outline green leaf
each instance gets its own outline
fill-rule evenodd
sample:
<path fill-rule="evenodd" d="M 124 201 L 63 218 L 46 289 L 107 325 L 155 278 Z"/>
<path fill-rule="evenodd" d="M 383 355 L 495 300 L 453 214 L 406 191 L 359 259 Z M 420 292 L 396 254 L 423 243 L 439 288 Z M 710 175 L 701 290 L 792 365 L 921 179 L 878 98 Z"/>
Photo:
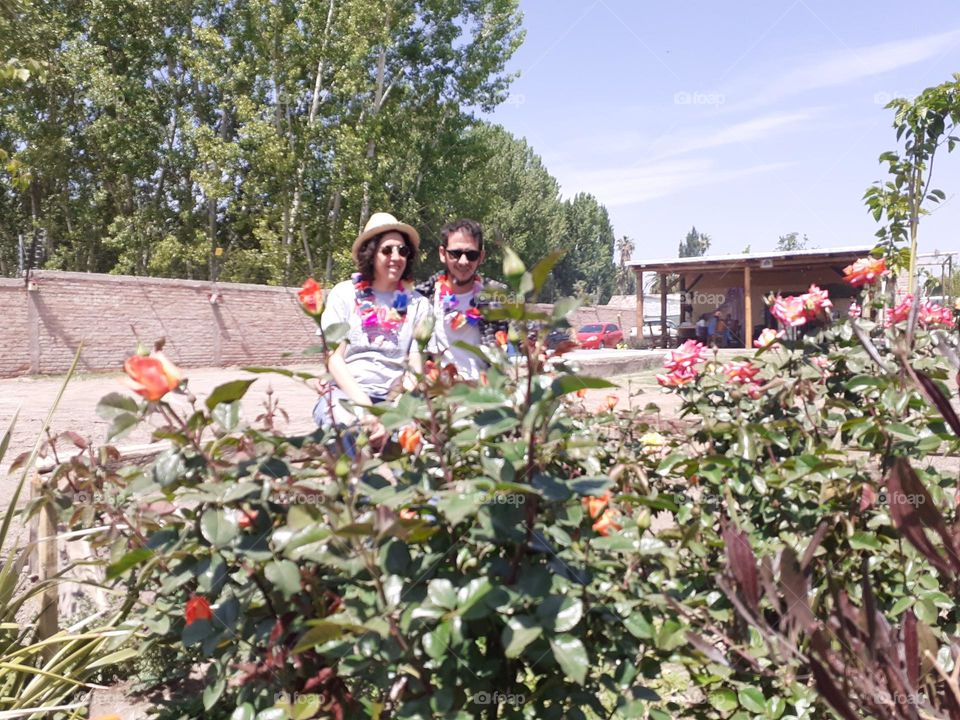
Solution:
<path fill-rule="evenodd" d="M 211 418 L 226 431 L 231 432 L 235 430 L 239 424 L 240 416 L 240 402 L 225 402 L 216 405 L 211 412 Z"/>
<path fill-rule="evenodd" d="M 753 687 L 744 687 L 739 690 L 737 695 L 741 706 L 750 711 L 756 713 L 765 713 L 765 698 L 762 692 Z"/>
<path fill-rule="evenodd" d="M 518 278 L 526 272 L 526 267 L 521 259 L 513 249 L 509 247 L 505 247 L 503 253 L 503 265 L 502 265 L 504 277 L 511 280 Z"/>
<path fill-rule="evenodd" d="M 213 410 L 219 403 L 231 403 L 241 399 L 245 395 L 249 388 L 257 379 L 249 379 L 237 380 L 226 383 L 215 388 L 205 402 L 207 409 Z"/>
<path fill-rule="evenodd" d="M 210 621 L 203 619 L 199 619 L 184 627 L 181 637 L 182 642 L 185 647 L 190 647 L 200 643 L 211 634 L 213 629 Z"/>
<path fill-rule="evenodd" d="M 301 577 L 298 565 L 289 560 L 280 560 L 271 562 L 265 567 L 265 573 L 266 579 L 276 587 L 283 594 L 285 599 L 288 600 L 294 595 L 301 591 Z"/>
<path fill-rule="evenodd" d="M 779 697 L 771 697 L 766 700 L 764 713 L 765 711 L 766 716 L 772 720 L 776 720 L 782 716 L 786 709 L 786 700 Z"/>
<path fill-rule="evenodd" d="M 127 553 L 116 562 L 111 564 L 107 567 L 106 574 L 107 579 L 114 579 L 122 575 L 128 570 L 137 565 L 141 564 L 154 555 L 153 551 L 147 548 L 138 548 Z"/>
<path fill-rule="evenodd" d="M 502 643 L 505 649 L 506 658 L 517 658 L 529 644 L 542 635 L 544 629 L 530 616 L 522 615 L 509 618 L 502 632 Z"/>
<path fill-rule="evenodd" d="M 201 519 L 201 532 L 204 538 L 214 546 L 219 548 L 227 545 L 237 536 L 239 529 L 235 520 L 227 515 L 222 509 L 206 510 Z"/>
<path fill-rule="evenodd" d="M 457 610 L 459 615 L 464 616 L 473 608 L 478 608 L 477 612 L 471 614 L 471 619 L 478 619 L 475 617 L 478 613 L 481 617 L 489 613 L 489 608 L 484 604 L 480 602 L 493 588 L 490 582 L 485 578 L 474 578 L 465 585 L 459 588 L 457 592 Z"/>
<path fill-rule="evenodd" d="M 727 688 L 723 688 L 711 692 L 708 696 L 708 700 L 711 706 L 721 712 L 727 713 L 731 712 L 738 707 L 738 699 L 736 693 L 731 689 Z"/>
<path fill-rule="evenodd" d="M 428 656 L 436 660 L 440 659 L 445 655 L 450 642 L 451 632 L 451 625 L 449 619 L 440 623 L 431 631 L 426 633 L 423 638 L 423 646 Z"/>
<path fill-rule="evenodd" d="M 137 425 L 138 421 L 137 416 L 127 413 L 115 415 L 108 429 L 106 437 L 106 442 L 110 442 L 123 437 L 128 434 Z"/>
<path fill-rule="evenodd" d="M 578 638 L 566 635 L 550 639 L 550 645 L 555 659 L 567 676 L 580 685 L 584 685 L 588 664 L 588 657 L 584 645 Z"/>
<path fill-rule="evenodd" d="M 438 578 L 430 581 L 428 585 L 427 592 L 428 597 L 433 604 L 446 609 L 451 610 L 455 608 L 457 603 L 457 595 L 454 587 L 450 580 L 442 578 Z"/>
<path fill-rule="evenodd" d="M 226 684 L 226 675 L 220 675 L 215 682 L 205 687 L 202 693 L 202 701 L 205 710 L 209 711 L 216 703 L 224 691 Z"/>
<path fill-rule="evenodd" d="M 96 409 L 98 416 L 106 420 L 109 420 L 123 414 L 136 414 L 139 409 L 137 402 L 131 397 L 117 393 L 110 393 L 102 398 L 97 404 Z"/>
<path fill-rule="evenodd" d="M 881 543 L 875 534 L 866 532 L 857 532 L 850 537 L 849 542 L 851 548 L 859 550 L 879 550 L 881 547 Z"/>
<path fill-rule="evenodd" d="M 321 706 L 321 698 L 315 694 L 302 695 L 298 694 L 296 700 L 293 704 L 293 711 L 291 717 L 292 720 L 305 720 L 316 716 Z"/>
<path fill-rule="evenodd" d="M 229 720 L 254 720 L 255 711 L 253 707 L 250 703 L 245 703 L 242 705 L 237 707 L 231 715 Z"/>
<path fill-rule="evenodd" d="M 544 258 L 532 269 L 531 274 L 534 290 L 539 293 L 543 287 L 551 272 L 554 267 L 565 254 L 563 250 L 554 250 Z"/>
<path fill-rule="evenodd" d="M 616 384 L 604 379 L 589 376 L 569 375 L 565 375 L 555 379 L 551 385 L 551 390 L 554 397 L 558 397 L 578 390 L 587 388 L 592 389 L 601 389 L 618 388 Z"/>
<path fill-rule="evenodd" d="M 544 626 L 552 631 L 561 633 L 571 631 L 580 620 L 583 614 L 583 606 L 580 599 L 568 596 L 551 595 L 544 599 L 537 608 L 536 615 Z"/>
<path fill-rule="evenodd" d="M 159 455 L 153 465 L 154 480 L 163 487 L 167 487 L 177 481 L 186 472 L 186 465 L 184 459 L 180 453 L 174 450 L 170 450 L 164 452 Z"/>

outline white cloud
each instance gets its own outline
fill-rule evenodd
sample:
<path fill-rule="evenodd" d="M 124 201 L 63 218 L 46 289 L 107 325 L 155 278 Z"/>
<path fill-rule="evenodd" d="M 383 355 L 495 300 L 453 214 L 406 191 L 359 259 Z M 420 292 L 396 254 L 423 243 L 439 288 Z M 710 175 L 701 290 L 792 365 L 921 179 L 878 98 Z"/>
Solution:
<path fill-rule="evenodd" d="M 938 56 L 960 42 L 960 29 L 916 38 L 882 43 L 858 48 L 849 48 L 835 52 L 826 57 L 795 68 L 780 77 L 754 99 L 754 103 L 768 103 L 783 97 L 817 89 L 841 86 L 866 78 L 884 74 Z"/>
<path fill-rule="evenodd" d="M 706 159 L 691 159 L 648 163 L 635 166 L 596 168 L 589 169 L 563 168 L 556 173 L 566 196 L 571 196 L 580 191 L 590 192 L 609 208 L 637 204 L 674 194 L 691 188 L 731 181 L 740 178 L 776 170 L 793 165 L 785 162 L 759 164 L 743 168 L 725 170 L 715 168 L 713 161 Z"/>
<path fill-rule="evenodd" d="M 693 151 L 719 147 L 727 145 L 758 141 L 790 127 L 810 120 L 818 113 L 815 109 L 786 113 L 773 114 L 755 118 L 714 130 L 708 133 L 685 133 L 681 135 L 665 136 L 653 144 L 659 155 L 664 156 L 677 155 Z"/>

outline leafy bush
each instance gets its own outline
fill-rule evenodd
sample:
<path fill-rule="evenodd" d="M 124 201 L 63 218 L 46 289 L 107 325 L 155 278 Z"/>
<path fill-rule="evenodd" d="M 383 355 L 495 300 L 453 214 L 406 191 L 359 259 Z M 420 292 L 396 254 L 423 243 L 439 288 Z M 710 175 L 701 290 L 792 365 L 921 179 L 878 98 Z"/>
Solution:
<path fill-rule="evenodd" d="M 545 359 L 541 340 L 532 339 L 520 364 L 497 352 L 483 384 L 450 384 L 444 373 L 430 370 L 398 405 L 375 410 L 396 441 L 379 454 L 360 435 L 353 444 L 335 431 L 288 438 L 273 431 L 271 408 L 255 427 L 240 421 L 239 406 L 251 380 L 229 382 L 182 416 L 161 398 L 180 378 L 158 360 L 148 402 L 113 394 L 100 403 L 119 434 L 147 416 L 164 421 L 156 434 L 171 446 L 147 466 L 109 467 L 91 455 L 61 472 L 72 487 L 99 500 L 71 509 L 71 523 L 104 522 L 112 528 L 100 539 L 112 557 L 108 571 L 140 604 L 142 644 L 176 650 L 166 678 L 173 683 L 200 678 L 204 690 L 157 712 L 168 717 L 349 718 L 819 718 L 830 704 L 847 718 L 860 708 L 877 717 L 947 717 L 956 698 L 951 643 L 956 631 L 955 480 L 931 455 L 958 449 L 944 379 L 957 337 L 942 311 L 919 306 L 887 308 L 868 291 L 861 299 L 869 319 L 830 324 L 793 342 L 779 341 L 725 364 L 695 343 L 673 352 L 661 381 L 684 397 L 680 423 L 668 424 L 606 404 L 598 413 L 587 413 L 576 395 L 609 383 L 581 376 L 561 358 Z M 828 298 L 813 289 L 800 299 L 780 298 L 777 311 L 813 321 Z M 492 312 L 516 323 L 561 324 L 570 306 L 558 305 L 551 318 L 517 304 Z M 550 271 L 551 258 L 531 271 L 511 264 L 506 273 L 517 290 L 533 293 Z M 276 369 L 310 384 L 314 376 Z"/>

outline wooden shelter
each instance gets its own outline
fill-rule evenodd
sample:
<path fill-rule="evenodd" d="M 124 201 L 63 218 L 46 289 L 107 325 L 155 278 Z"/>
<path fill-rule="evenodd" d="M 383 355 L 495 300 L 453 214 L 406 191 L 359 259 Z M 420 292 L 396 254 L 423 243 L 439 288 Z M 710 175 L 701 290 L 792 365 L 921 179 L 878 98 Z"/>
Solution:
<path fill-rule="evenodd" d="M 645 273 L 656 273 L 660 278 L 660 305 L 658 314 L 665 332 L 660 341 L 666 347 L 666 298 L 671 285 L 677 284 L 682 295 L 681 308 L 681 341 L 694 336 L 693 325 L 700 316 L 719 313 L 741 330 L 735 335 L 745 348 L 752 348 L 752 341 L 762 328 L 775 325 L 763 298 L 769 294 L 796 295 L 807 291 L 811 283 L 828 290 L 836 311 L 845 312 L 855 294 L 854 289 L 842 281 L 843 268 L 871 252 L 873 244 L 853 247 L 716 256 L 707 256 L 654 260 L 642 260 L 629 263 L 636 276 L 637 293 L 636 312 L 637 326 L 642 328 L 645 316 L 643 282 Z"/>

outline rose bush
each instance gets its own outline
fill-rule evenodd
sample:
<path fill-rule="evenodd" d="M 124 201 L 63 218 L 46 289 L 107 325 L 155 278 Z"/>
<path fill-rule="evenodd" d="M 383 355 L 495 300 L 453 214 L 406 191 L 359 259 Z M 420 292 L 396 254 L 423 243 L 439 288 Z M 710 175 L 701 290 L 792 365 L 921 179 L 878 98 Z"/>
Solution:
<path fill-rule="evenodd" d="M 66 503 L 68 523 L 108 526 L 99 541 L 111 559 L 107 574 L 137 600 L 140 645 L 173 651 L 165 679 L 174 686 L 192 679 L 204 688 L 158 711 L 163 717 L 298 718 L 819 718 L 829 710 L 948 717 L 957 591 L 952 529 L 956 523 L 956 477 L 931 455 L 956 452 L 959 427 L 942 381 L 952 376 L 957 334 L 942 321 L 922 326 L 919 303 L 901 321 L 885 326 L 886 302 L 863 280 L 862 319 L 826 324 L 829 296 L 816 286 L 800 298 L 776 298 L 788 326 L 826 325 L 794 341 L 769 331 L 757 351 L 724 360 L 694 341 L 668 354 L 659 382 L 683 399 L 679 421 L 662 421 L 653 408 L 623 410 L 611 399 L 591 414 L 582 407 L 581 390 L 608 386 L 518 335 L 524 362 L 507 362 L 504 349 L 492 351 L 490 370 L 477 386 L 449 381 L 439 368 L 427 368 L 418 391 L 374 412 L 397 439 L 377 455 L 360 435 L 351 443 L 334 431 L 287 438 L 273 430 L 273 407 L 256 426 L 242 423 L 238 407 L 251 381 L 229 382 L 181 415 L 163 400 L 114 395 L 100 403 L 117 436 L 147 416 L 164 418 L 157 435 L 171 446 L 149 465 L 115 468 L 92 453 L 61 468 L 57 480 L 101 500 L 93 506 Z M 517 303 L 490 312 L 517 325 L 561 325 L 571 306 L 559 304 L 550 318 Z M 528 272 L 511 265 L 514 288 L 534 294 L 550 270 L 552 258 Z M 325 377 L 273 369 L 304 380 L 306 390 Z"/>

